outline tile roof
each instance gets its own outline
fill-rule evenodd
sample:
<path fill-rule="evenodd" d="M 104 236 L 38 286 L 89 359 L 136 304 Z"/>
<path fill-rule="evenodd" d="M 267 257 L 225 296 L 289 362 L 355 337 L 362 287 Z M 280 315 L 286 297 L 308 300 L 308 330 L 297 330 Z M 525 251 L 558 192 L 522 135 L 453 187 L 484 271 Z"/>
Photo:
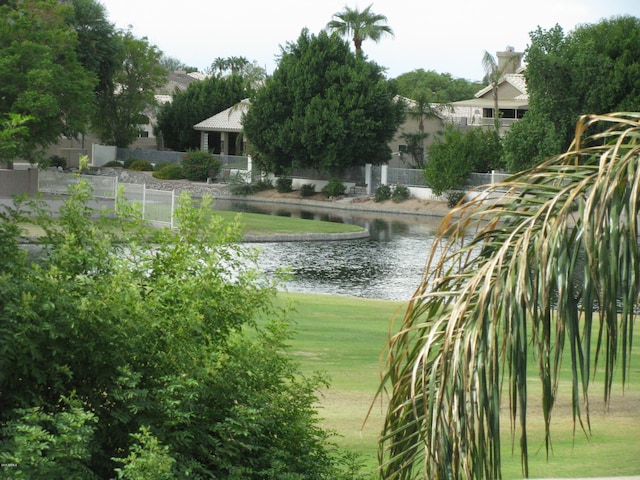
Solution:
<path fill-rule="evenodd" d="M 511 84 L 515 88 L 522 93 L 514 98 L 514 100 L 520 100 L 527 101 L 529 97 L 528 96 L 526 85 L 526 81 L 523 74 L 519 73 L 512 74 L 508 74 L 503 77 L 498 84 L 499 85 L 505 82 Z M 492 85 L 489 85 L 476 93 L 475 96 L 477 98 L 481 97 L 492 90 Z"/>
<path fill-rule="evenodd" d="M 250 103 L 249 99 L 245 99 L 235 105 L 219 113 L 200 122 L 192 127 L 196 130 L 234 132 L 241 132 L 243 128 L 241 123 L 243 114 L 248 111 Z"/>

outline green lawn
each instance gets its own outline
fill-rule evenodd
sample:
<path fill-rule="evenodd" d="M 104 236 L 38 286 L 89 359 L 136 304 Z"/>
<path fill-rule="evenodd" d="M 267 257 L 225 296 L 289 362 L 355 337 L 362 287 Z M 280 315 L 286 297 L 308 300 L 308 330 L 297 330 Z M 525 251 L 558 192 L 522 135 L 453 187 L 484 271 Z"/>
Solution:
<path fill-rule="evenodd" d="M 376 440 L 382 424 L 384 410 L 379 404 L 374 406 L 369 421 L 362 427 L 378 384 L 380 359 L 387 338 L 391 317 L 402 311 L 403 303 L 346 297 L 287 293 L 281 295 L 283 300 L 294 300 L 296 307 L 295 318 L 297 333 L 292 342 L 292 352 L 300 363 L 303 372 L 324 371 L 331 377 L 331 387 L 322 393 L 320 413 L 325 426 L 340 433 L 339 444 L 361 454 L 372 470 L 376 463 Z M 529 377 L 529 429 L 530 475 L 534 478 L 560 478 L 606 476 L 640 475 L 640 442 L 637 435 L 640 429 L 640 354 L 637 346 L 632 359 L 631 380 L 622 396 L 619 371 L 610 410 L 607 414 L 602 403 L 602 375 L 597 375 L 591 386 L 591 410 L 592 436 L 589 441 L 579 429 L 573 437 L 568 380 L 561 385 L 560 399 L 554 410 L 552 425 L 553 452 L 547 462 L 544 446 L 542 416 L 538 407 L 539 383 L 532 364 Z M 503 474 L 506 479 L 522 478 L 518 453 L 512 455 L 508 419 L 506 414 L 503 418 Z M 636 345 L 640 339 L 636 333 Z"/>
<path fill-rule="evenodd" d="M 232 221 L 237 215 L 240 220 L 242 228 L 244 234 L 259 235 L 288 234 L 311 234 L 315 233 L 324 234 L 342 233 L 359 232 L 364 231 L 362 227 L 355 225 L 333 222 L 296 218 L 253 213 L 241 213 L 219 210 L 214 211 L 226 221 Z M 37 236 L 42 234 L 42 229 L 32 224 L 26 223 L 22 225 L 26 235 L 33 236 Z"/>
<path fill-rule="evenodd" d="M 238 215 L 245 234 L 291 234 L 314 233 L 334 233 L 357 232 L 364 230 L 360 226 L 335 222 L 330 222 L 264 214 L 252 213 L 240 213 L 220 210 L 216 210 L 216 214 L 220 215 L 223 219 L 231 221 Z"/>

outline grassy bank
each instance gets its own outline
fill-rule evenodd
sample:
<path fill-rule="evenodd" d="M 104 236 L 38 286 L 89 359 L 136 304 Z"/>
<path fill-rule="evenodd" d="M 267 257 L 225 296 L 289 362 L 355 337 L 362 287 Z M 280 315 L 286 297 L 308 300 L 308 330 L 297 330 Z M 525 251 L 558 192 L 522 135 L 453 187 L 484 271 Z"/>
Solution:
<path fill-rule="evenodd" d="M 359 232 L 364 228 L 354 225 L 341 223 L 272 215 L 249 213 L 239 213 L 228 211 L 216 210 L 216 214 L 221 216 L 225 220 L 230 221 L 239 216 L 242 229 L 244 234 L 260 235 L 277 234 L 335 233 Z"/>
<path fill-rule="evenodd" d="M 359 232 L 363 231 L 362 227 L 355 225 L 333 222 L 297 218 L 253 213 L 241 213 L 219 210 L 214 211 L 226 221 L 233 221 L 237 216 L 240 220 L 243 234 L 248 235 L 304 234 L 325 234 Z M 26 236 L 38 236 L 43 234 L 42 228 L 25 222 L 22 226 Z"/>
<path fill-rule="evenodd" d="M 299 361 L 304 372 L 322 371 L 328 373 L 331 379 L 331 387 L 323 393 L 320 412 L 325 426 L 340 433 L 339 444 L 362 455 L 369 468 L 373 469 L 376 463 L 377 436 L 381 428 L 384 412 L 383 405 L 375 405 L 369 420 L 363 428 L 363 423 L 378 385 L 380 356 L 388 336 L 390 318 L 402 311 L 403 303 L 334 296 L 295 294 L 282 294 L 283 300 L 293 300 L 296 305 L 295 317 L 297 333 L 292 342 L 292 352 Z M 590 389 L 592 438 L 588 440 L 579 429 L 573 437 L 569 377 L 565 378 L 560 387 L 559 400 L 553 414 L 552 425 L 553 452 L 547 462 L 544 446 L 543 426 L 538 399 L 539 384 L 533 359 L 529 372 L 529 431 L 530 475 L 536 478 L 560 478 L 606 476 L 640 475 L 640 443 L 637 438 L 640 426 L 640 354 L 636 348 L 633 355 L 630 381 L 623 396 L 618 372 L 610 412 L 605 412 L 602 400 L 602 375 L 597 375 Z M 522 478 L 518 452 L 512 454 L 506 405 L 503 420 L 503 471 L 505 478 Z M 636 333 L 636 346 L 640 339 Z M 506 394 L 502 400 L 508 401 Z"/>

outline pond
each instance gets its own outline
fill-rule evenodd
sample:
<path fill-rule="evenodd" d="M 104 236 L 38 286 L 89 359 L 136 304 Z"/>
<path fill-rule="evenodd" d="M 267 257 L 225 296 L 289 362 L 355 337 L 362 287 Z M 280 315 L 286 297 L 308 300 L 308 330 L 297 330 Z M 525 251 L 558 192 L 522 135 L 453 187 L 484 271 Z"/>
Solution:
<path fill-rule="evenodd" d="M 286 204 L 254 204 L 241 201 L 220 199 L 216 201 L 216 209 L 279 215 L 355 224 L 367 228 L 370 233 L 370 239 L 323 242 L 314 241 L 275 243 L 250 243 L 260 248 L 260 262 L 266 274 L 275 274 L 278 269 L 287 268 L 293 277 L 283 285 L 287 291 L 294 292 L 340 295 L 377 299 L 406 301 L 411 298 L 421 279 L 439 219 L 425 216 L 377 214 L 366 212 L 308 208 L 303 206 Z"/>

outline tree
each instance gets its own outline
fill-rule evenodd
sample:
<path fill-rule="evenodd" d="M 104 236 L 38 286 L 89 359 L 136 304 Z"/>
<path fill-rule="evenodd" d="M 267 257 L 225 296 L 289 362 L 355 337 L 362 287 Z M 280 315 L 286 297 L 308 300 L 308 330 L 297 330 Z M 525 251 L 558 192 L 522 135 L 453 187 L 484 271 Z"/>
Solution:
<path fill-rule="evenodd" d="M 501 126 L 501 124 L 498 97 L 498 85 L 507 71 L 513 70 L 514 65 L 519 61 L 520 55 L 515 53 L 505 61 L 503 65 L 500 65 L 497 59 L 486 50 L 482 59 L 482 64 L 485 74 L 485 79 L 488 81 L 492 88 L 494 104 L 494 109 L 493 113 L 494 119 L 494 126 L 498 134 Z"/>
<path fill-rule="evenodd" d="M 6 168 L 13 169 L 13 160 L 24 152 L 25 145 L 28 139 L 29 131 L 26 124 L 33 119 L 32 117 L 15 114 L 8 114 L 5 119 L 0 121 L 0 164 L 6 164 Z"/>
<path fill-rule="evenodd" d="M 232 106 L 251 95 L 252 90 L 248 89 L 244 80 L 239 74 L 226 77 L 213 76 L 201 81 L 191 83 L 184 92 L 175 92 L 172 101 L 162 106 L 158 114 L 157 128 L 161 133 L 165 147 L 178 151 L 184 151 L 199 148 L 200 144 L 200 133 L 192 128 L 198 123 Z M 213 141 L 209 143 L 213 150 L 220 144 Z"/>
<path fill-rule="evenodd" d="M 431 103 L 429 95 L 424 92 L 418 94 L 414 101 L 409 103 L 406 110 L 407 116 L 418 121 L 418 132 L 406 132 L 401 135 L 407 145 L 407 153 L 409 153 L 413 162 L 412 168 L 422 169 L 425 165 L 425 156 L 424 141 L 428 138 L 429 134 L 424 132 L 424 122 L 426 119 L 437 118 L 439 114 L 435 107 Z"/>
<path fill-rule="evenodd" d="M 168 56 L 163 54 L 160 60 L 160 63 L 163 68 L 169 72 L 183 71 L 187 73 L 197 72 L 199 70 L 195 67 L 190 67 L 180 60 L 174 57 Z"/>
<path fill-rule="evenodd" d="M 437 139 L 427 148 L 428 158 L 424 171 L 428 186 L 433 190 L 434 194 L 440 195 L 448 190 L 455 190 L 464 188 L 470 172 L 486 172 L 499 167 L 502 154 L 502 147 L 499 135 L 493 130 L 485 130 L 477 128 L 470 129 L 465 132 L 453 125 L 448 125 L 445 130 L 441 139 Z"/>
<path fill-rule="evenodd" d="M 243 119 L 243 127 L 246 138 L 257 153 L 254 157 L 266 170 L 281 174 L 300 167 L 315 169 L 335 176 L 346 168 L 370 163 L 379 164 L 390 159 L 389 142 L 402 121 L 404 105 L 393 100 L 396 95 L 394 84 L 383 77 L 381 68 L 374 63 L 357 60 L 349 50 L 348 44 L 336 35 L 330 35 L 323 31 L 317 37 L 309 34 L 305 28 L 296 43 L 290 43 L 283 50 L 276 70 L 252 99 L 250 109 Z"/>
<path fill-rule="evenodd" d="M 244 57 L 231 57 L 225 58 L 217 57 L 211 65 L 208 70 L 211 75 L 220 78 L 232 75 L 239 75 L 245 81 L 245 88 L 250 91 L 254 91 L 262 86 L 267 76 L 266 70 L 262 67 L 258 65 L 257 61 L 250 62 Z"/>
<path fill-rule="evenodd" d="M 375 13 L 371 11 L 371 4 L 362 11 L 359 11 L 358 8 L 352 9 L 346 6 L 343 12 L 334 13 L 332 20 L 326 25 L 330 31 L 335 32 L 344 37 L 351 37 L 354 44 L 357 58 L 362 58 L 362 45 L 363 41 L 370 39 L 377 43 L 384 34 L 393 35 L 393 30 L 386 24 L 387 20 L 386 16 Z"/>
<path fill-rule="evenodd" d="M 525 73 L 530 101 L 529 110 L 523 119 L 529 146 L 523 149 L 520 140 L 514 138 L 505 143 L 511 164 L 530 167 L 550 154 L 558 154 L 567 149 L 573 139 L 575 124 L 580 115 L 591 113 L 601 114 L 618 111 L 636 111 L 640 101 L 640 87 L 636 80 L 640 72 L 640 19 L 628 15 L 603 20 L 595 24 L 584 24 L 567 34 L 558 25 L 546 31 L 539 28 L 530 34 L 531 42 L 525 52 L 527 67 Z M 506 134 L 510 137 L 520 135 L 521 129 Z M 549 130 L 553 132 L 553 147 L 547 137 Z M 544 124 L 552 124 L 547 127 L 541 128 Z"/>
<path fill-rule="evenodd" d="M 106 9 L 103 5 L 94 0 L 73 0 L 74 15 L 70 22 L 78 37 L 76 52 L 78 60 L 86 70 L 94 74 L 97 79 L 95 91 L 98 95 L 106 89 L 118 66 L 118 60 L 121 47 L 116 30 L 113 24 L 108 21 Z"/>
<path fill-rule="evenodd" d="M 399 95 L 415 100 L 421 95 L 428 95 L 432 102 L 446 104 L 457 101 L 473 98 L 474 94 L 482 88 L 481 82 L 474 82 L 459 78 L 454 78 L 448 73 L 438 73 L 431 70 L 425 71 L 422 69 L 418 69 L 399 75 L 395 80 L 398 86 L 398 91 Z"/>
<path fill-rule="evenodd" d="M 28 125 L 29 135 L 22 153 L 30 159 L 42 148 L 57 141 L 61 135 L 72 136 L 86 130 L 92 107 L 93 89 L 97 80 L 95 75 L 83 68 L 77 54 L 78 34 L 71 26 L 74 11 L 72 6 L 53 0 L 26 0 L 22 2 L 11 2 L 0 5 L 0 61 L 0 116 L 15 114 L 33 117 Z"/>
<path fill-rule="evenodd" d="M 148 122 L 145 111 L 155 105 L 155 92 L 166 83 L 168 73 L 160 64 L 162 54 L 156 47 L 150 44 L 146 38 L 138 39 L 131 32 L 127 31 L 117 34 L 120 44 L 117 68 L 103 91 L 98 92 L 97 101 L 97 107 L 93 120 L 93 129 L 102 142 L 125 148 L 134 141 L 138 134 L 140 125 Z"/>
<path fill-rule="evenodd" d="M 484 191 L 481 199 L 460 207 L 442 225 L 422 282 L 408 307 L 398 333 L 391 338 L 383 382 L 391 392 L 380 450 L 384 479 L 414 478 L 413 471 L 427 478 L 501 478 L 500 408 L 508 408 L 515 435 L 517 429 L 524 477 L 529 477 L 527 437 L 527 390 L 532 385 L 527 368 L 532 355 L 537 359 L 537 376 L 540 381 L 547 453 L 551 449 L 550 432 L 553 408 L 559 397 L 560 366 L 564 353 L 569 355 L 574 426 L 589 426 L 589 389 L 591 372 L 604 372 L 604 397 L 608 404 L 616 363 L 620 360 L 623 385 L 629 368 L 635 310 L 640 294 L 637 228 L 640 199 L 637 172 L 640 113 L 582 117 L 577 125 L 575 139 L 567 151 Z M 509 402 L 503 405 L 502 382 L 508 387 Z M 606 351 L 606 360 L 598 362 Z"/>
<path fill-rule="evenodd" d="M 276 302 L 276 280 L 267 279 L 257 268 L 257 252 L 239 245 L 240 223 L 226 223 L 214 214 L 210 198 L 204 198 L 198 209 L 188 196 L 181 196 L 177 212 L 178 230 L 151 229 L 141 223 L 136 208 L 119 198 L 117 211 L 97 213 L 89 206 L 90 191 L 82 182 L 55 215 L 44 203 L 19 201 L 15 209 L 0 214 L 0 333 L 3 339 L 0 351 L 0 461 L 17 464 L 24 478 L 113 478 L 117 468 L 127 478 L 335 478 L 335 460 L 316 417 L 316 390 L 326 382 L 319 376 L 302 376 L 287 352 L 290 333 L 287 309 Z M 35 223 L 44 230 L 35 258 L 18 245 L 23 222 Z"/>

